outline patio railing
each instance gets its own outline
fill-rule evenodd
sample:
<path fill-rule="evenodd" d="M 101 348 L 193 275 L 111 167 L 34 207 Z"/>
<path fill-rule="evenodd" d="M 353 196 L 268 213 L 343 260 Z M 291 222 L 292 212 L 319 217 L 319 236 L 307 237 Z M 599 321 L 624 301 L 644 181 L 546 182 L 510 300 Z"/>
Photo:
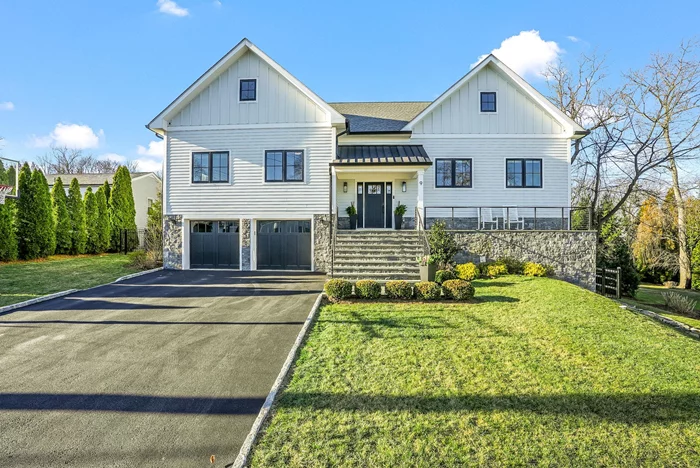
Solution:
<path fill-rule="evenodd" d="M 422 222 L 424 229 L 428 229 L 437 221 L 443 221 L 448 229 L 473 230 L 592 230 L 592 208 L 537 206 L 539 207 L 508 206 L 425 206 L 423 210 Z"/>

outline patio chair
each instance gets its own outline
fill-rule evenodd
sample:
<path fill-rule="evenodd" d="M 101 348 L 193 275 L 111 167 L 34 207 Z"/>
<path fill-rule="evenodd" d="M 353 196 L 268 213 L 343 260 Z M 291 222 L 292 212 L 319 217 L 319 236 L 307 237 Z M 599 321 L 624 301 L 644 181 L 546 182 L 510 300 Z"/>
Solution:
<path fill-rule="evenodd" d="M 524 218 L 519 216 L 517 207 L 504 207 L 503 212 L 504 224 L 507 223 L 508 229 L 511 229 L 511 225 L 515 225 L 517 230 L 518 229 L 524 230 Z"/>
<path fill-rule="evenodd" d="M 478 211 L 480 211 L 480 228 L 483 230 L 487 230 L 487 225 L 491 225 L 489 229 L 498 229 L 498 219 L 494 216 L 492 208 L 482 208 Z"/>

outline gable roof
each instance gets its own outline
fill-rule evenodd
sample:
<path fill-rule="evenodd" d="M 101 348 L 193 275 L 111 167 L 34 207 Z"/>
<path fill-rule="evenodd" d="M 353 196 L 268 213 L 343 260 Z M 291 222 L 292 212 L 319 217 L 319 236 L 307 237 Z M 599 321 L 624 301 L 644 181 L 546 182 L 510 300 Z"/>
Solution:
<path fill-rule="evenodd" d="M 73 178 L 77 179 L 80 185 L 87 185 L 92 186 L 101 185 L 106 181 L 112 184 L 115 173 L 86 173 L 82 174 L 47 174 L 48 185 L 51 186 L 55 184 L 56 179 L 60 177 L 65 187 L 69 185 Z M 152 175 L 159 180 L 161 179 L 154 173 L 150 172 L 132 172 L 131 177 L 132 181 L 150 175 Z"/>
<path fill-rule="evenodd" d="M 400 132 L 411 120 L 428 106 L 430 102 L 422 101 L 420 102 L 348 102 L 330 103 L 330 106 L 345 116 L 348 121 L 348 127 L 349 133 L 369 133 Z"/>
<path fill-rule="evenodd" d="M 442 103 L 453 93 L 459 89 L 488 65 L 492 64 L 511 79 L 532 99 L 543 108 L 568 131 L 566 132 L 571 135 L 584 133 L 586 130 L 574 121 L 554 105 L 544 96 L 521 77 L 492 54 L 490 54 L 422 111 L 409 122 L 402 130 L 407 131 L 412 130 L 414 125 L 420 121 Z"/>
<path fill-rule="evenodd" d="M 167 122 L 180 112 L 183 108 L 232 64 L 249 51 L 255 54 L 286 79 L 328 114 L 331 124 L 341 124 L 345 123 L 345 118 L 317 95 L 246 38 L 244 38 L 223 57 L 210 68 L 182 93 L 167 107 L 146 126 L 151 130 L 162 132 L 167 126 Z"/>

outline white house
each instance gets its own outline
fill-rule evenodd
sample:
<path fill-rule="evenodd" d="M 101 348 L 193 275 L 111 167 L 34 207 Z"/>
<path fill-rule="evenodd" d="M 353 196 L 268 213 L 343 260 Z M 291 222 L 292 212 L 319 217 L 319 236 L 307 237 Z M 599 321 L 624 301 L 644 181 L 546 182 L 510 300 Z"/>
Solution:
<path fill-rule="evenodd" d="M 147 127 L 166 140 L 167 152 L 164 169 L 165 265 L 172 268 L 308 269 L 327 272 L 334 263 L 337 236 L 350 226 L 345 210 L 352 204 L 357 208 L 358 227 L 380 239 L 380 229 L 394 228 L 393 210 L 401 203 L 407 206 L 403 228 L 422 227 L 436 218 L 447 218 L 460 229 L 567 229 L 570 221 L 570 140 L 583 137 L 587 133 L 493 55 L 488 56 L 433 102 L 375 102 L 327 103 L 248 40 L 244 39 L 151 121 Z"/>
<path fill-rule="evenodd" d="M 138 172 L 136 173 L 131 173 L 131 181 L 136 213 L 136 225 L 138 229 L 145 229 L 147 225 L 148 209 L 157 198 L 161 190 L 161 179 L 154 172 Z M 47 174 L 49 189 L 52 189 L 56 179 L 60 177 L 67 194 L 71 182 L 73 178 L 77 178 L 83 197 L 88 187 L 91 187 L 94 192 L 108 180 L 110 187 L 113 183 L 114 173 L 93 173 L 89 174 Z"/>

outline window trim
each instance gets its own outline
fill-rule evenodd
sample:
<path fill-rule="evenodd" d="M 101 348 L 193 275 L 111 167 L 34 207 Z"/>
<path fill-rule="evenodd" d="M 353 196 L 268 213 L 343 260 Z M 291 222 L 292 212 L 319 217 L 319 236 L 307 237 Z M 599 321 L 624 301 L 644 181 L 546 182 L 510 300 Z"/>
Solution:
<path fill-rule="evenodd" d="M 473 188 L 473 158 L 436 158 L 434 164 L 435 170 L 434 185 L 436 189 L 469 189 Z M 451 161 L 451 169 L 452 185 L 438 185 L 437 167 L 439 161 Z M 455 185 L 456 181 L 456 161 L 469 161 L 469 185 Z"/>
<path fill-rule="evenodd" d="M 254 77 L 244 78 L 238 78 L 238 102 L 239 104 L 258 103 L 258 77 Z M 243 81 L 255 81 L 255 99 L 249 99 L 241 100 L 241 92 L 242 91 L 241 87 Z"/>
<path fill-rule="evenodd" d="M 231 168 L 230 151 L 225 150 L 213 151 L 191 151 L 190 162 L 190 169 L 191 175 L 190 180 L 192 184 L 225 184 L 230 183 L 231 177 Z M 208 163 L 209 167 L 208 176 L 209 180 L 205 181 L 196 181 L 194 178 L 194 154 L 208 154 Z M 227 175 L 226 180 L 218 181 L 212 181 L 213 171 L 213 153 L 222 153 L 226 154 L 227 168 Z"/>
<path fill-rule="evenodd" d="M 264 169 L 263 178 L 265 183 L 306 183 L 306 172 L 305 150 L 299 149 L 285 149 L 287 150 L 278 149 L 276 150 L 264 150 Z M 287 153 L 301 153 L 302 167 L 302 180 L 287 180 L 286 169 L 287 171 Z M 282 153 L 282 180 L 269 180 L 267 174 L 267 157 L 268 153 Z"/>
<path fill-rule="evenodd" d="M 496 91 L 480 91 L 479 94 L 479 113 L 482 114 L 487 114 L 489 115 L 498 114 L 498 92 Z M 482 95 L 484 95 L 485 94 L 493 94 L 494 96 L 494 100 L 495 110 L 493 111 L 484 111 L 482 107 Z"/>
<path fill-rule="evenodd" d="M 542 189 L 544 186 L 544 166 L 542 158 L 506 158 L 505 161 L 504 173 L 505 177 L 504 183 L 506 189 Z M 526 161 L 538 161 L 540 165 L 540 185 L 526 185 Z M 508 185 L 508 161 L 521 161 L 522 181 L 522 185 Z"/>

